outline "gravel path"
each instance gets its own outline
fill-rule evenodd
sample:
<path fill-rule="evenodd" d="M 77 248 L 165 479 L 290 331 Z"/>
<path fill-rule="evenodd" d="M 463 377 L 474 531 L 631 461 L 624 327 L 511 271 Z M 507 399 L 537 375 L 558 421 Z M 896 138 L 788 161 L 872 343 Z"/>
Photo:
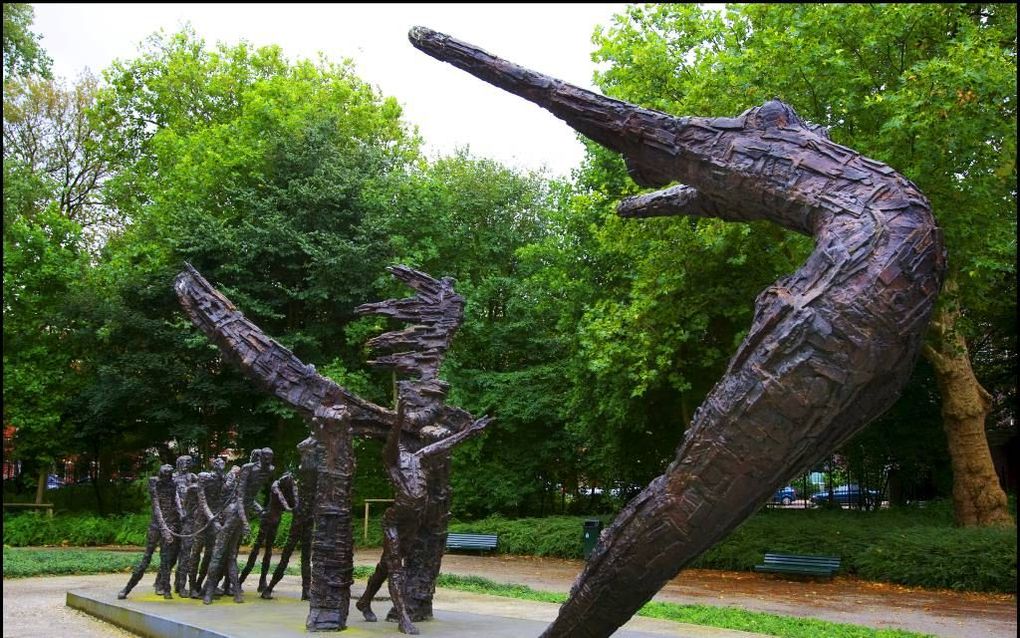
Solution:
<path fill-rule="evenodd" d="M 1014 638 L 1017 634 L 1017 605 L 1015 596 L 924 590 L 838 577 L 829 582 L 798 582 L 751 573 L 688 569 L 656 595 L 656 600 L 687 604 L 721 605 L 791 616 L 801 616 L 881 628 L 897 628 L 948 638 Z M 6 579 L 3 585 L 3 637 L 16 638 L 71 636 L 78 638 L 127 638 L 131 635 L 63 606 L 65 591 L 80 586 L 82 576 Z M 452 554 L 443 558 L 444 573 L 481 576 L 497 582 L 523 584 L 545 591 L 567 591 L 583 565 L 581 561 L 531 557 Z M 379 550 L 357 551 L 355 558 L 356 565 L 374 565 L 379 559 Z M 126 577 L 126 573 L 108 577 L 116 588 Z"/>
<path fill-rule="evenodd" d="M 654 600 L 684 604 L 719 605 L 791 616 L 809 617 L 879 628 L 896 628 L 948 638 L 1015 638 L 1017 634 L 1017 601 L 1015 596 L 926 590 L 838 577 L 828 582 L 790 580 L 755 573 L 692 569 L 684 571 L 657 594 Z M 583 561 L 502 555 L 483 557 L 452 553 L 443 558 L 443 571 L 447 573 L 482 576 L 498 582 L 523 584 L 542 590 L 567 592 L 583 565 Z M 364 551 L 356 555 L 357 564 L 374 564 L 379 553 Z"/>

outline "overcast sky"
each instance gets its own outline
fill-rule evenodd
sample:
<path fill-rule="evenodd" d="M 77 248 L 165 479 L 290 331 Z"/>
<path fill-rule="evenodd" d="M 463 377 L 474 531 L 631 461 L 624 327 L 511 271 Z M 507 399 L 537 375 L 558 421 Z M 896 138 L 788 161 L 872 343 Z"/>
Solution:
<path fill-rule="evenodd" d="M 248 41 L 256 45 L 279 44 L 289 59 L 314 58 L 319 51 L 335 62 L 347 56 L 355 60 L 360 77 L 403 104 L 407 121 L 419 127 L 430 155 L 452 152 L 456 147 L 469 146 L 473 154 L 536 170 L 545 165 L 553 175 L 566 176 L 581 163 L 583 148 L 571 129 L 543 110 L 413 49 L 406 37 L 412 25 L 427 26 L 472 43 L 509 60 L 572 83 L 592 89 L 591 35 L 596 24 L 609 25 L 613 14 L 622 12 L 625 4 L 468 4 L 362 5 L 284 4 L 36 4 L 33 31 L 38 32 L 59 76 L 73 79 L 86 67 L 97 73 L 116 58 L 127 59 L 137 55 L 141 41 L 160 28 L 172 33 L 189 21 L 206 43 Z"/>

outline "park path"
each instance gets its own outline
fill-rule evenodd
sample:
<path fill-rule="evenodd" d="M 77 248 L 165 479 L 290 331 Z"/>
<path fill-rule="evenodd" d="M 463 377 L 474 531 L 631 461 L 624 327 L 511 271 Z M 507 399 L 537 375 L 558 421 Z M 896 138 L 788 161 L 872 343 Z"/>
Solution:
<path fill-rule="evenodd" d="M 837 622 L 881 628 L 896 628 L 948 638 L 1014 638 L 1017 634 L 1017 604 L 1015 596 L 926 590 L 838 577 L 829 582 L 793 581 L 755 573 L 708 570 L 685 570 L 658 593 L 656 600 L 675 603 L 726 606 L 790 616 L 811 617 Z M 5 624 L 4 636 L 26 636 L 7 632 L 8 620 L 38 622 L 45 617 L 45 636 L 63 635 L 77 638 L 126 637 L 124 633 L 102 633 L 103 625 L 63 606 L 63 597 L 50 592 L 63 578 L 8 579 L 4 584 L 3 613 Z M 566 592 L 583 565 L 582 561 L 524 556 L 448 554 L 443 561 L 443 573 L 481 576 L 500 583 L 524 584 L 538 590 Z M 377 550 L 357 550 L 355 557 L 356 565 L 375 565 L 381 553 Z M 140 548 L 106 547 L 97 549 L 140 550 Z"/>
<path fill-rule="evenodd" d="M 948 638 L 1015 638 L 1017 634 L 1017 601 L 1015 596 L 926 590 L 838 577 L 828 582 L 788 580 L 756 573 L 690 569 L 684 571 L 657 594 L 655 600 L 675 603 L 726 606 L 790 616 L 808 617 L 878 628 L 896 628 Z M 478 575 L 497 582 L 523 584 L 541 590 L 567 592 L 583 565 L 582 561 L 524 556 L 447 554 L 443 559 L 442 572 L 462 575 Z M 372 565 L 378 560 L 379 550 L 363 550 L 356 553 L 356 565 Z"/>

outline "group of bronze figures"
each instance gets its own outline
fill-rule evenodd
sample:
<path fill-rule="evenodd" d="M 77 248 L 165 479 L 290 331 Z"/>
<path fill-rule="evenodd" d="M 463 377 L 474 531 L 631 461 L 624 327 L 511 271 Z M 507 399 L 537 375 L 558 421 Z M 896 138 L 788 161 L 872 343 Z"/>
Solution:
<path fill-rule="evenodd" d="M 760 293 L 751 328 L 722 378 L 696 412 L 669 468 L 628 504 L 603 536 L 545 637 L 610 636 L 683 567 L 734 528 L 785 481 L 829 453 L 889 407 L 903 389 L 917 356 L 945 271 L 945 250 L 927 201 L 914 184 L 887 166 L 831 141 L 823 128 L 802 121 L 790 107 L 775 99 L 735 117 L 676 117 L 605 97 L 518 66 L 441 33 L 418 27 L 409 33 L 412 44 L 424 52 L 543 107 L 591 139 L 624 155 L 631 176 L 642 186 L 678 185 L 623 201 L 618 212 L 627 217 L 684 215 L 742 222 L 767 219 L 789 230 L 813 236 L 817 244 L 804 266 Z M 404 633 L 416 633 L 413 622 L 429 618 L 450 509 L 450 450 L 489 423 L 444 403 L 448 386 L 437 378 L 438 367 L 463 314 L 463 302 L 450 283 L 401 266 L 390 271 L 417 291 L 415 297 L 361 306 L 357 311 L 411 322 L 411 328 L 378 336 L 369 345 L 392 352 L 372 363 L 411 377 L 398 383 L 396 410 L 372 404 L 320 375 L 260 331 L 190 267 L 176 279 L 177 295 L 194 322 L 250 377 L 307 417 L 315 444 L 316 484 L 307 496 L 313 500 L 309 629 L 338 629 L 346 624 L 351 578 L 350 482 L 353 472 L 352 436 L 385 440 L 384 458 L 397 498 L 385 515 L 384 555 L 357 607 L 372 621 L 371 598 L 388 577 L 393 607 L 390 615 Z M 224 478 L 221 492 L 186 487 L 214 478 L 179 479 L 168 465 L 153 482 L 154 519 L 149 546 L 162 539 L 167 549 L 156 585 L 169 596 L 169 564 L 180 554 L 193 571 L 199 544 L 214 546 L 204 590 L 207 598 L 226 567 L 230 587 L 235 587 L 230 565 L 252 504 L 244 492 L 265 479 L 262 457 L 238 470 L 233 493 Z M 174 526 L 194 536 L 189 547 L 175 545 Z M 303 491 L 290 508 L 307 502 Z"/>
<path fill-rule="evenodd" d="M 383 515 L 384 543 L 382 558 L 356 605 L 368 622 L 377 620 L 371 601 L 387 579 L 392 608 L 387 616 L 403 633 L 418 634 L 414 623 L 433 617 L 432 602 L 445 545 L 451 502 L 450 479 L 451 452 L 455 446 L 484 430 L 490 421 L 444 403 L 449 387 L 438 377 L 439 367 L 463 316 L 464 301 L 449 278 L 438 279 L 404 266 L 391 267 L 389 272 L 416 291 L 412 297 L 365 304 L 356 309 L 357 314 L 382 316 L 410 323 L 406 329 L 377 336 L 367 345 L 384 353 L 369 364 L 400 374 L 393 410 L 368 402 L 316 372 L 250 322 L 191 266 L 178 276 L 175 286 L 180 301 L 191 318 L 249 378 L 296 409 L 308 422 L 311 436 L 299 445 L 302 460 L 298 478 L 286 474 L 273 483 L 268 504 L 262 509 L 253 498 L 270 478 L 250 463 L 237 471 L 236 481 L 223 480 L 217 513 L 209 494 L 196 489 L 196 515 L 189 515 L 185 497 L 171 515 L 181 532 L 180 549 L 176 549 L 177 535 L 167 526 L 164 510 L 177 505 L 153 487 L 153 541 L 163 539 L 166 552 L 156 584 L 159 591 L 175 552 L 184 552 L 184 537 L 214 534 L 216 539 L 202 596 L 208 603 L 216 593 L 216 579 L 228 576 L 224 588 L 241 601 L 240 586 L 264 550 L 259 590 L 268 599 L 296 546 L 302 545 L 302 597 L 309 600 L 308 630 L 342 630 L 347 624 L 353 578 L 352 483 L 355 469 L 354 436 L 384 440 L 383 461 L 394 490 L 394 502 Z M 294 522 L 279 565 L 268 583 L 272 544 L 283 511 L 294 511 Z M 238 575 L 236 554 L 251 514 L 261 516 L 259 536 L 246 563 Z M 197 564 L 198 543 L 192 541 L 187 550 L 187 571 Z M 203 583 L 191 581 L 191 591 Z M 261 463 L 271 451 L 262 450 Z"/>
<path fill-rule="evenodd" d="M 266 544 L 266 557 L 258 590 L 264 598 L 271 598 L 272 589 L 285 573 L 290 554 L 286 550 L 270 582 L 266 582 L 272 545 L 283 508 L 295 511 L 287 548 L 301 538 L 309 518 L 305 510 L 298 507 L 295 479 L 288 473 L 272 483 L 268 505 L 264 508 L 256 500 L 257 493 L 269 482 L 274 470 L 272 451 L 269 447 L 253 450 L 249 463 L 226 472 L 224 458 L 213 459 L 209 470 L 195 474 L 191 455 L 177 457 L 176 468 L 168 464 L 161 466 L 158 475 L 149 479 L 148 489 L 151 498 L 152 516 L 148 529 L 144 555 L 118 597 L 124 600 L 142 578 L 156 549 L 160 549 L 160 563 L 155 583 L 155 592 L 170 600 L 175 593 L 182 597 L 201 598 L 208 605 L 217 594 L 230 593 L 238 603 L 243 601 L 241 587 L 262 544 Z M 260 517 L 259 535 L 244 571 L 238 574 L 237 557 L 242 539 L 249 534 L 251 516 Z M 314 478 L 314 467 L 304 462 L 299 472 L 306 473 L 310 467 Z M 175 572 L 171 587 L 171 571 Z"/>

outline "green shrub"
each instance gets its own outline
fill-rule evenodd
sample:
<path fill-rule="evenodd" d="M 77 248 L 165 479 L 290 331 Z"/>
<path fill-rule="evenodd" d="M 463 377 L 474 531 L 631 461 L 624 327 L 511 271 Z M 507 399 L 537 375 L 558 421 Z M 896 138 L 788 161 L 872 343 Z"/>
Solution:
<path fill-rule="evenodd" d="M 922 587 L 1010 593 L 1016 593 L 1016 529 L 959 529 L 952 526 L 952 504 L 936 503 L 922 509 L 906 508 L 871 512 L 804 510 L 762 510 L 694 562 L 691 567 L 748 571 L 761 562 L 766 552 L 833 555 L 841 557 L 843 573 L 868 579 Z M 12 546 L 35 546 L 144 545 L 149 514 L 105 517 L 61 514 L 50 519 L 39 513 L 31 512 L 4 517 L 4 544 Z M 584 517 L 559 516 L 543 518 L 509 519 L 493 517 L 471 522 L 452 522 L 450 532 L 499 534 L 499 553 L 581 559 Z M 355 547 L 380 547 L 383 538 L 380 518 L 370 520 L 368 541 L 364 541 L 362 518 L 353 520 Z M 281 547 L 289 534 L 291 516 L 285 513 L 278 531 L 275 546 Z M 255 520 L 249 542 L 253 541 L 259 529 Z"/>
<path fill-rule="evenodd" d="M 916 528 L 898 532 L 889 532 L 856 557 L 856 573 L 864 579 L 957 590 L 1016 593 L 1017 561 L 1017 540 L 1015 528 L 964 529 L 960 528 Z"/>

